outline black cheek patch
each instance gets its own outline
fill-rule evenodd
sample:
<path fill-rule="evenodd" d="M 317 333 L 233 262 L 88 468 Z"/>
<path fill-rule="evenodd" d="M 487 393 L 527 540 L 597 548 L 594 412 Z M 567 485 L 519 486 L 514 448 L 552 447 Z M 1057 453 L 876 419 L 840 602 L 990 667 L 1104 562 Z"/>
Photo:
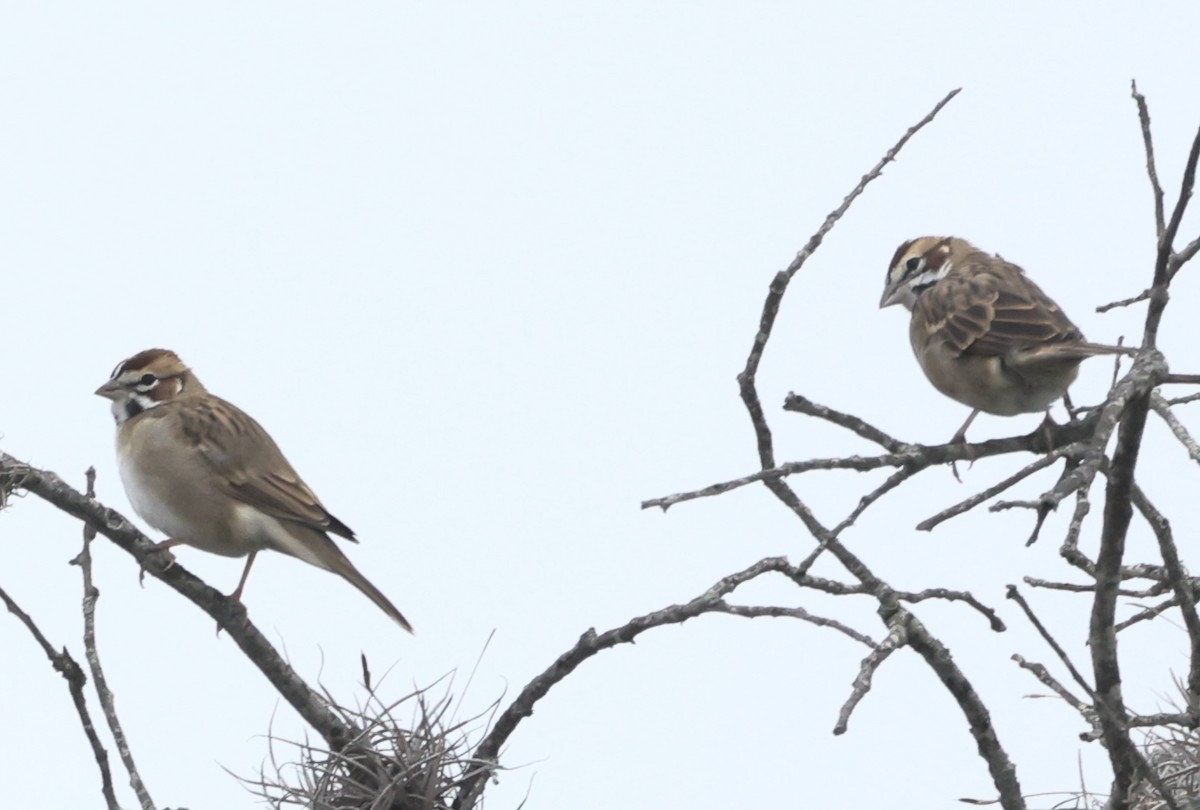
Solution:
<path fill-rule="evenodd" d="M 130 419 L 138 415 L 146 409 L 132 397 L 125 402 L 126 419 Z"/>

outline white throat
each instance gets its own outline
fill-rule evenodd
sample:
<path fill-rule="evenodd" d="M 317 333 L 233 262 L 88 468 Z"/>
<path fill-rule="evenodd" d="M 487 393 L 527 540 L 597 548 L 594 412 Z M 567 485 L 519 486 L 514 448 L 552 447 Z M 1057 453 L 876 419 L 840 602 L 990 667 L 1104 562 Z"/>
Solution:
<path fill-rule="evenodd" d="M 112 402 L 111 411 L 117 427 L 119 428 L 130 419 L 142 413 L 163 403 L 152 399 L 147 395 L 139 393 L 131 393 L 126 397 Z"/>
<path fill-rule="evenodd" d="M 900 302 L 910 311 L 914 308 L 917 298 L 925 291 L 947 276 L 952 268 L 951 262 L 946 260 L 938 268 L 927 268 L 909 280 L 905 287 L 904 295 Z"/>

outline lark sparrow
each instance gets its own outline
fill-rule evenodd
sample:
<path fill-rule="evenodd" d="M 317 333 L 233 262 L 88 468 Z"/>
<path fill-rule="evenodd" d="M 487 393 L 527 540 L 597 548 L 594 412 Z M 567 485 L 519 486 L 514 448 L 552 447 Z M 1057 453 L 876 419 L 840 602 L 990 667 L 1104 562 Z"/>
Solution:
<path fill-rule="evenodd" d="M 395 606 L 353 566 L 327 533 L 357 542 L 351 529 L 327 511 L 258 422 L 232 404 L 208 392 L 191 370 L 171 351 L 150 348 L 122 362 L 95 394 L 110 399 L 118 433 L 116 441 L 120 476 L 133 508 L 151 525 L 170 537 L 158 545 L 160 549 L 184 544 L 226 556 L 249 556 L 233 598 L 239 600 L 257 553 L 265 548 L 279 551 L 342 576 L 409 632 L 413 628 Z"/>
<path fill-rule="evenodd" d="M 1043 411 L 1064 395 L 1076 377 L 1080 363 L 1089 356 L 1118 353 L 1133 354 L 1133 349 L 1090 343 L 1064 313 L 1018 266 L 982 251 L 965 240 L 953 237 L 923 237 L 900 244 L 889 266 L 880 308 L 901 304 L 911 311 L 910 342 L 922 370 L 938 391 L 974 409 L 950 442 L 965 442 L 965 432 L 980 411 L 1005 416 Z"/>

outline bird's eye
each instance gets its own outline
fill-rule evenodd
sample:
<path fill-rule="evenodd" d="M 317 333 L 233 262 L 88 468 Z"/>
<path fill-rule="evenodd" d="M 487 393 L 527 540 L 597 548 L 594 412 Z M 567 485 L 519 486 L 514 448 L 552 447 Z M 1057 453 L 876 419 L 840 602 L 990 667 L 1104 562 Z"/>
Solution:
<path fill-rule="evenodd" d="M 916 271 L 920 267 L 921 261 L 920 257 L 915 257 L 909 259 L 906 263 L 907 270 L 911 272 Z"/>
<path fill-rule="evenodd" d="M 152 373 L 145 373 L 139 380 L 139 386 L 149 386 L 153 384 L 156 380 L 156 376 Z"/>

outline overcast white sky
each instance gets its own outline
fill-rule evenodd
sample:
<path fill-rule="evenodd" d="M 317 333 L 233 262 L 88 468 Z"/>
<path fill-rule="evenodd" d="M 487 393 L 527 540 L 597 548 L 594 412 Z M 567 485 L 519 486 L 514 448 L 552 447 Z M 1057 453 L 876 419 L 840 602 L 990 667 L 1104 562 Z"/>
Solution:
<path fill-rule="evenodd" d="M 115 472 L 108 404 L 91 394 L 118 361 L 151 345 L 176 349 L 212 391 L 237 403 L 264 424 L 330 509 L 359 533 L 351 558 L 416 625 L 410 638 L 340 579 L 277 555 L 260 558 L 245 594 L 250 616 L 305 675 L 348 703 L 360 698 L 358 653 L 365 651 L 392 698 L 458 668 L 460 687 L 494 631 L 461 710 L 465 716 L 518 689 L 580 636 L 696 595 L 722 576 L 769 555 L 805 556 L 812 540 L 761 488 L 649 514 L 638 501 L 754 471 L 757 456 L 736 386 L 769 281 L 888 146 L 952 87 L 965 89 L 855 206 L 792 285 L 760 373 L 782 460 L 871 451 L 855 438 L 778 409 L 789 389 L 858 414 L 908 441 L 944 442 L 966 415 L 924 381 L 908 348 L 905 314 L 876 309 L 886 263 L 899 241 L 927 233 L 960 235 L 1023 265 L 1094 340 L 1137 339 L 1141 309 L 1097 316 L 1093 306 L 1141 291 L 1151 275 L 1152 207 L 1128 81 L 1135 77 L 1150 100 L 1164 183 L 1173 199 L 1186 147 L 1200 119 L 1197 3 L 1028 3 L 122 3 L 39 3 L 7 7 L 0 30 L 0 260 L 4 349 L 0 448 L 79 484 L 94 463 L 101 500 L 133 517 Z M 889 660 L 842 738 L 829 733 L 864 652 L 839 635 L 796 622 L 717 616 L 663 629 L 585 663 L 514 734 L 488 806 L 541 808 L 828 807 L 954 808 L 958 797 L 993 797 L 987 773 L 953 701 L 911 651 Z M 897 588 L 963 587 L 1000 611 L 1012 630 L 997 636 L 965 608 L 925 603 L 916 609 L 987 699 L 1026 792 L 1076 789 L 1079 756 L 1093 790 L 1106 788 L 1103 751 L 1078 741 L 1083 724 L 1008 659 L 1051 660 L 1002 594 L 1025 574 L 1079 580 L 1056 555 L 1067 515 L 1053 515 L 1039 544 L 1027 550 L 1028 514 L 972 515 L 922 535 L 912 525 L 1029 461 L 1024 457 L 978 463 L 958 486 L 944 469 L 931 471 L 882 502 L 845 539 Z M 136 563 L 103 539 L 96 546 L 101 650 L 140 769 L 159 806 L 250 808 L 255 801 L 224 769 L 252 777 L 266 755 L 265 732 L 297 739 L 306 728 L 209 619 L 155 580 L 138 588 Z M 16 620 L 1 618 L 0 770 L 8 806 L 100 807 L 98 776 L 62 682 Z M 0 515 L 0 584 L 81 661 L 77 523 L 30 496 Z M 1128 699 L 1140 711 L 1159 707 L 1184 663 L 1182 632 L 1164 623 L 1123 636 Z M 1195 529 L 1194 468 L 1153 422 L 1148 449 L 1162 464 L 1141 479 L 1185 539 Z M 1180 277 L 1161 341 L 1175 370 L 1197 371 L 1193 321 L 1200 290 L 1192 272 Z M 824 599 L 777 583 L 749 588 L 743 600 L 802 605 L 882 637 L 871 603 Z M 815 474 L 795 484 L 823 520 L 835 523 L 879 477 Z M 1028 595 L 1071 651 L 1085 661 L 1086 601 L 1041 592 Z M 228 592 L 242 563 L 183 548 L 180 563 Z M 977 420 L 974 439 L 1031 430 L 1039 418 Z M 1092 402 L 1107 388 L 1108 365 L 1085 366 L 1075 400 Z M 1029 498 L 1052 483 L 1050 472 L 1016 491 Z M 1147 531 L 1135 524 L 1132 553 L 1147 550 Z"/>

